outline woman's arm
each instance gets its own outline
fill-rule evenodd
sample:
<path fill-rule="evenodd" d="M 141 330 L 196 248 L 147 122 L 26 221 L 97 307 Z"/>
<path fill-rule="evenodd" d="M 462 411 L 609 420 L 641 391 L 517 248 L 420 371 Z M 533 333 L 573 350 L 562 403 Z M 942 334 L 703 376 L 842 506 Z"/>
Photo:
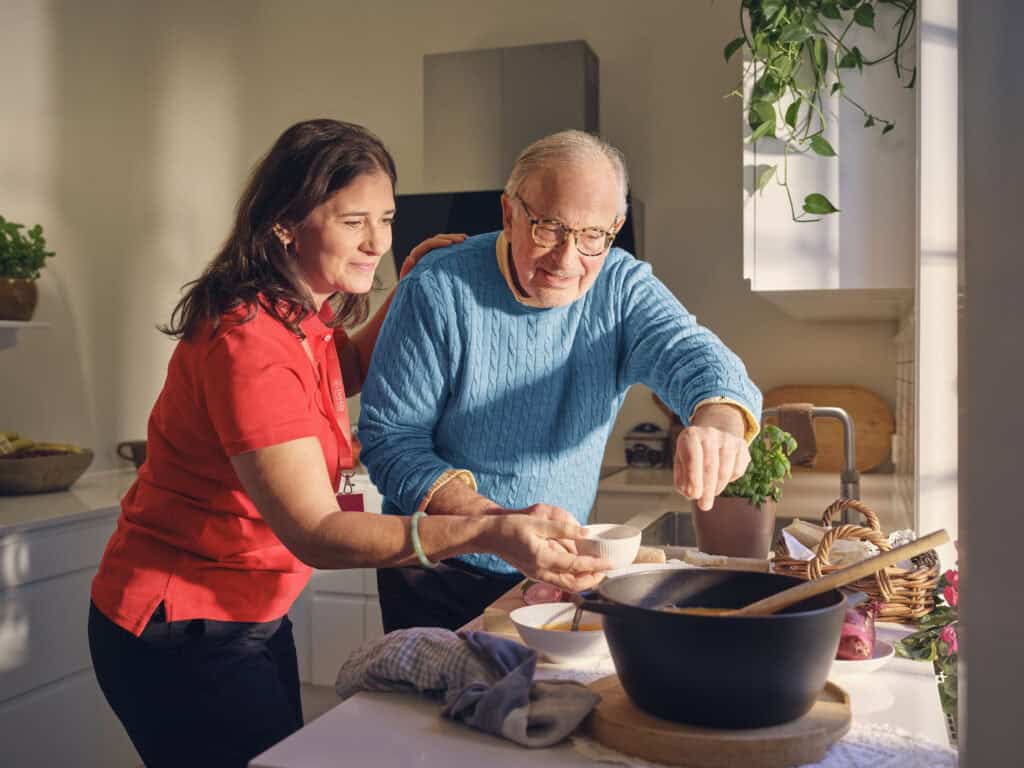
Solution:
<path fill-rule="evenodd" d="M 307 437 L 233 456 L 231 460 L 240 481 L 268 525 L 288 549 L 309 566 L 324 569 L 413 565 L 417 562 L 411 540 L 409 517 L 340 511 L 332 489 L 318 440 Z M 419 534 L 423 550 L 432 562 L 475 551 L 498 555 L 529 576 L 572 590 L 585 590 L 597 584 L 611 564 L 596 558 L 575 554 L 571 541 L 580 531 L 575 521 L 555 520 L 520 514 L 474 516 L 429 515 L 419 522 Z"/>
<path fill-rule="evenodd" d="M 334 338 L 342 372 L 346 396 L 353 396 L 361 391 L 374 347 L 382 325 L 394 296 L 393 287 L 382 305 L 366 323 L 356 332 L 349 336 L 343 333 L 335 333 Z M 398 280 L 404 278 L 423 257 L 432 250 L 462 242 L 467 236 L 463 234 L 439 234 L 420 243 L 413 249 L 403 263 Z"/>

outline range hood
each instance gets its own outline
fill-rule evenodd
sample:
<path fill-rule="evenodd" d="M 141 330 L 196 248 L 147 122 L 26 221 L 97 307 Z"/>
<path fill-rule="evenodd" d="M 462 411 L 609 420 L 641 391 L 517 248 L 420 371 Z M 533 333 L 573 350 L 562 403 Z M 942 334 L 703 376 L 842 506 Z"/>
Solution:
<path fill-rule="evenodd" d="M 462 232 L 472 235 L 501 229 L 500 192 L 519 152 L 535 140 L 558 131 L 572 128 L 599 133 L 599 60 L 588 44 L 580 40 L 524 46 L 424 55 L 424 177 L 427 193 L 398 195 L 393 248 L 397 271 L 413 246 L 439 232 Z M 627 220 L 614 243 L 640 257 L 642 252 L 642 204 L 631 199 Z"/>

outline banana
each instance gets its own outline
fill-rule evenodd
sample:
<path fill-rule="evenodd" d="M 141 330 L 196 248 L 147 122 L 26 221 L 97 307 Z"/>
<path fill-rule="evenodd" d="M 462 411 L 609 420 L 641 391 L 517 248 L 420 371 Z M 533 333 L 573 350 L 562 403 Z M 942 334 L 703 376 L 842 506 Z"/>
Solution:
<path fill-rule="evenodd" d="M 32 449 L 36 444 L 32 440 L 25 438 L 18 438 L 11 440 L 6 438 L 0 441 L 0 456 L 8 456 Z"/>
<path fill-rule="evenodd" d="M 0 430 L 0 440 L 4 439 L 10 441 L 16 440 L 19 436 L 18 432 L 8 431 L 4 431 Z"/>
<path fill-rule="evenodd" d="M 35 450 L 39 450 L 58 451 L 64 453 L 81 453 L 82 449 L 78 446 L 73 444 L 49 442 L 37 442 L 31 447 Z"/>

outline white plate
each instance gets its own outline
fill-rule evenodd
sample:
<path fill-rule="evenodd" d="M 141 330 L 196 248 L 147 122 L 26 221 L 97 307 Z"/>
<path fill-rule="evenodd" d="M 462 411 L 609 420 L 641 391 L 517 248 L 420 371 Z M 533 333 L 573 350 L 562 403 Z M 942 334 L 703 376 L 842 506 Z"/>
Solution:
<path fill-rule="evenodd" d="M 845 660 L 835 659 L 832 663 L 830 677 L 843 677 L 868 673 L 878 670 L 890 661 L 894 656 L 894 647 L 888 642 L 876 638 L 872 657 L 868 659 L 856 660 Z"/>

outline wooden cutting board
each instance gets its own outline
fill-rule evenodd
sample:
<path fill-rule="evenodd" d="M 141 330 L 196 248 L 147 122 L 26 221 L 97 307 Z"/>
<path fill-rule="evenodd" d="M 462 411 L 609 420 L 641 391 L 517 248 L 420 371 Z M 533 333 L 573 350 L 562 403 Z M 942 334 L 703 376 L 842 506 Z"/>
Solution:
<path fill-rule="evenodd" d="M 522 595 L 522 582 L 509 590 L 490 605 L 485 608 L 483 615 L 483 629 L 488 632 L 501 635 L 522 642 L 518 632 L 508 616 L 515 609 L 525 606 Z"/>
<path fill-rule="evenodd" d="M 888 458 L 891 447 L 891 438 L 894 428 L 894 416 L 887 403 L 877 394 L 865 388 L 853 386 L 804 386 L 794 385 L 774 388 L 764 393 L 764 408 L 790 403 L 811 403 L 817 406 L 841 407 L 849 414 L 853 422 L 857 469 L 862 472 L 876 468 Z M 843 468 L 843 435 L 841 422 L 830 418 L 815 419 L 814 427 L 818 450 L 816 466 L 810 471 L 837 472 Z M 772 417 L 767 423 L 777 423 Z"/>
<path fill-rule="evenodd" d="M 642 711 L 629 700 L 615 674 L 595 682 L 588 686 L 603 698 L 584 724 L 588 733 L 601 744 L 622 753 L 661 763 L 696 768 L 731 768 L 756 765 L 760 768 L 784 768 L 820 762 L 830 745 L 846 734 L 852 721 L 849 695 L 834 683 L 827 683 L 818 700 L 806 715 L 790 723 L 758 729 L 715 729 L 679 724 L 657 718 Z"/>

